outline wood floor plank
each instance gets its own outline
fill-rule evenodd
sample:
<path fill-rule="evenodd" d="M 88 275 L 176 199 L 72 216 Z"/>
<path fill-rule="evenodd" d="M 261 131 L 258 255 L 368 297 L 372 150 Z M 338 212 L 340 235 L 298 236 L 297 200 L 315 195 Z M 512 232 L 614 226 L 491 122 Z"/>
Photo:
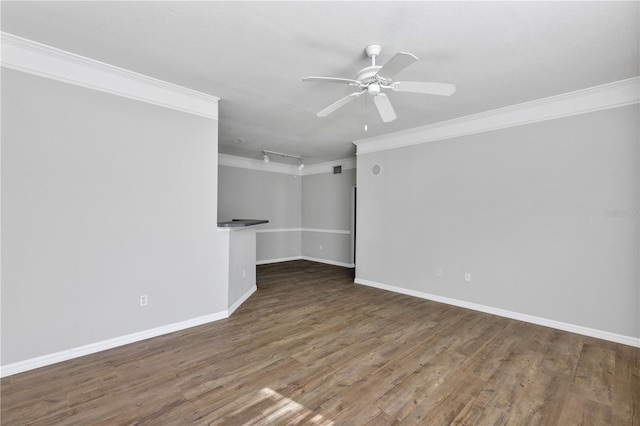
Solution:
<path fill-rule="evenodd" d="M 352 269 L 304 261 L 258 266 L 258 290 L 230 318 L 5 378 L 0 382 L 2 425 L 208 425 L 279 425 L 283 424 L 340 425 L 448 424 L 543 425 L 601 424 L 640 425 L 640 349 L 354 284 Z"/>
<path fill-rule="evenodd" d="M 490 425 L 499 426 L 506 425 L 509 419 L 509 414 L 506 412 L 490 405 L 476 398 L 471 398 L 467 404 L 451 422 L 452 425 Z"/>
<path fill-rule="evenodd" d="M 510 355 L 517 346 L 521 343 L 522 339 L 520 336 L 501 332 L 492 339 L 487 339 L 484 346 L 479 349 L 473 356 L 469 357 L 461 368 L 469 373 L 485 380 L 490 379 L 501 366 L 504 362 L 508 360 Z"/>
<path fill-rule="evenodd" d="M 543 361 L 543 365 L 548 368 L 562 373 L 568 375 L 573 375 L 577 366 L 582 351 L 583 337 L 573 333 L 569 333 L 558 330 L 554 330 L 550 338 L 548 346 Z"/>
<path fill-rule="evenodd" d="M 458 370 L 465 360 L 463 356 L 454 352 L 443 351 L 438 354 L 415 370 L 415 372 L 404 380 L 388 390 L 385 394 L 383 400 L 376 403 L 388 414 L 401 421 L 405 420 L 408 415 L 413 412 L 426 400 L 432 398 L 433 393 L 446 379 L 448 375 Z"/>
<path fill-rule="evenodd" d="M 559 418 L 557 424 L 570 426 L 573 425 L 608 425 L 612 424 L 611 408 L 605 404 L 594 401 L 586 397 L 580 392 L 570 392 L 567 396 L 563 409 Z M 622 425 L 627 425 L 632 424 L 625 421 Z"/>
<path fill-rule="evenodd" d="M 613 389 L 613 402 L 612 407 L 613 419 L 613 423 L 619 425 L 627 424 L 636 426 L 640 425 L 640 351 L 634 348 L 623 345 L 618 345 L 616 353 L 615 373 Z"/>
<path fill-rule="evenodd" d="M 409 424 L 419 423 L 432 425 L 449 424 L 457 417 L 467 404 L 469 400 L 473 399 L 478 393 L 485 383 L 483 380 L 473 376 L 469 376 L 459 371 L 450 373 L 447 378 L 436 387 L 430 390 L 429 393 L 403 421 Z"/>
<path fill-rule="evenodd" d="M 582 350 L 581 355 L 578 363 L 574 380 L 575 387 L 587 397 L 596 401 L 609 405 L 612 401 L 616 361 L 616 351 L 601 347 L 588 344 L 584 344 Z"/>

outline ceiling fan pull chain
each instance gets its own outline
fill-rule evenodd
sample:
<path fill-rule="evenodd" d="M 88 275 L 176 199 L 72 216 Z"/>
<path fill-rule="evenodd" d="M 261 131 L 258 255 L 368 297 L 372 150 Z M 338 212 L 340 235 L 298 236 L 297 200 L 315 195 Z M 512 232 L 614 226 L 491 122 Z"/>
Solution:
<path fill-rule="evenodd" d="M 364 123 L 365 121 L 364 128 L 365 133 L 368 129 L 367 123 L 368 117 L 368 97 L 365 97 L 365 118 Z"/>

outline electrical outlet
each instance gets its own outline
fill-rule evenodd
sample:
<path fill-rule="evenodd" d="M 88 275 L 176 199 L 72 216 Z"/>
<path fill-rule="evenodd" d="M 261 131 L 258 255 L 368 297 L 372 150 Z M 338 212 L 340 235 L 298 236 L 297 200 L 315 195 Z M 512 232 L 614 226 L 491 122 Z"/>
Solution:
<path fill-rule="evenodd" d="M 242 273 L 242 277 L 245 278 L 246 278 L 247 272 L 246 274 L 246 269 L 244 269 Z"/>
<path fill-rule="evenodd" d="M 443 270 L 441 268 L 437 268 L 436 271 L 436 276 L 438 277 L 442 277 L 443 275 Z"/>
<path fill-rule="evenodd" d="M 148 296 L 145 294 L 140 296 L 139 301 L 141 307 L 143 306 L 147 306 L 148 302 Z"/>
<path fill-rule="evenodd" d="M 319 249 L 322 250 L 323 250 L 323 245 L 319 245 Z"/>
<path fill-rule="evenodd" d="M 465 281 L 470 282 L 471 280 L 471 273 L 467 273 L 469 272 L 465 273 Z"/>

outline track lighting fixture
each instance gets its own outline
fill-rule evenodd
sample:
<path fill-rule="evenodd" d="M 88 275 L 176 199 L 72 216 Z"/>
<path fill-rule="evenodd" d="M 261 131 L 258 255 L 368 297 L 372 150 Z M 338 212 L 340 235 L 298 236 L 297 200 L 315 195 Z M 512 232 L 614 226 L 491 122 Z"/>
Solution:
<path fill-rule="evenodd" d="M 266 150 L 262 151 L 263 155 L 263 159 L 265 163 L 267 163 L 271 160 L 269 158 L 269 154 L 282 156 L 285 157 L 298 159 L 298 170 L 300 171 L 305 167 L 304 162 L 304 157 L 301 156 L 288 154 L 277 152 Z"/>

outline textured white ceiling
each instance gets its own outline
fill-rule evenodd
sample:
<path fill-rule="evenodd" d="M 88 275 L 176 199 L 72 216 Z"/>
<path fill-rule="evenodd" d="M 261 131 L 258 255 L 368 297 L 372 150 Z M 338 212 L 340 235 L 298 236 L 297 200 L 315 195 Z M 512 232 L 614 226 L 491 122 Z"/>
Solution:
<path fill-rule="evenodd" d="M 639 2 L 14 2 L 2 1 L 2 30 L 13 34 L 220 97 L 219 152 L 259 159 L 262 148 L 306 156 L 309 164 L 353 156 L 352 140 L 379 135 L 636 76 L 639 72 Z M 382 124 L 371 101 L 365 95 L 324 119 L 314 114 L 349 92 L 354 88 L 301 82 L 302 77 L 314 75 L 354 78 L 359 69 L 370 64 L 363 47 L 376 42 L 384 47 L 378 62 L 383 63 L 399 51 L 412 52 L 421 60 L 397 75 L 395 80 L 418 80 L 456 83 L 458 90 L 451 98 L 391 92 L 389 96 L 399 117 L 396 121 Z M 365 120 L 370 130 L 363 131 Z"/>

